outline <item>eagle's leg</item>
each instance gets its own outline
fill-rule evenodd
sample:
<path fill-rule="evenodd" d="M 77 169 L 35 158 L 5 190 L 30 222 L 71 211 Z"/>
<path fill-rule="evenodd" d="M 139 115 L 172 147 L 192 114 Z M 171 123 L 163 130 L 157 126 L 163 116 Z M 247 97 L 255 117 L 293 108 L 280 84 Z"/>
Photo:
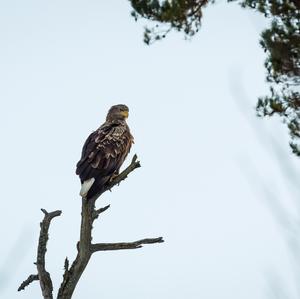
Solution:
<path fill-rule="evenodd" d="M 91 178 L 83 182 L 81 187 L 80 194 L 81 197 L 86 198 L 88 192 L 92 186 L 95 181 L 95 178 Z"/>

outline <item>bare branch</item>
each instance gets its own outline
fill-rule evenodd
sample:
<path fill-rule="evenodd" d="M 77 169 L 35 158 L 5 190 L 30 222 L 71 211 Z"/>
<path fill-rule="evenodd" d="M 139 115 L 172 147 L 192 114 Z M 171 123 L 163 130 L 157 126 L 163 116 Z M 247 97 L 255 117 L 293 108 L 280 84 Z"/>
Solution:
<path fill-rule="evenodd" d="M 18 289 L 18 291 L 24 290 L 28 285 L 34 281 L 39 280 L 39 279 L 38 275 L 32 275 L 34 274 L 30 275 L 27 279 L 22 282 Z"/>
<path fill-rule="evenodd" d="M 94 219 L 97 219 L 100 214 L 104 212 L 109 208 L 110 208 L 110 205 L 108 205 L 104 207 L 96 210 L 94 211 L 93 216 Z"/>
<path fill-rule="evenodd" d="M 160 238 L 149 238 L 127 243 L 123 242 L 119 243 L 104 243 L 92 244 L 91 247 L 92 252 L 113 250 L 133 249 L 135 249 L 143 247 L 142 245 L 147 244 L 159 243 L 163 243 L 164 241 L 162 237 L 158 237 Z"/>
<path fill-rule="evenodd" d="M 40 224 L 41 228 L 40 233 L 37 254 L 37 259 L 36 264 L 38 273 L 38 277 L 40 284 L 43 296 L 46 299 L 52 299 L 53 297 L 52 293 L 53 289 L 52 282 L 50 275 L 46 270 L 45 265 L 45 256 L 47 249 L 48 233 L 50 224 L 52 219 L 56 217 L 61 215 L 62 212 L 59 210 L 48 213 L 45 209 L 41 209 L 45 216 L 43 220 Z"/>
<path fill-rule="evenodd" d="M 105 189 L 104 192 L 111 189 L 116 185 L 119 185 L 121 182 L 122 181 L 126 179 L 129 174 L 137 168 L 141 167 L 140 163 L 141 162 L 137 160 L 137 155 L 135 154 L 132 159 L 131 164 L 123 171 L 111 181 Z"/>
<path fill-rule="evenodd" d="M 78 252 L 76 257 L 71 266 L 69 270 L 65 269 L 63 280 L 59 289 L 57 298 L 62 299 L 68 299 L 72 297 L 73 293 L 78 282 L 89 261 L 91 256 L 91 252 L 90 248 L 92 237 L 92 225 L 94 220 L 95 210 L 95 202 L 96 198 L 88 200 L 82 198 L 81 226 L 80 231 L 80 240 L 77 245 Z"/>

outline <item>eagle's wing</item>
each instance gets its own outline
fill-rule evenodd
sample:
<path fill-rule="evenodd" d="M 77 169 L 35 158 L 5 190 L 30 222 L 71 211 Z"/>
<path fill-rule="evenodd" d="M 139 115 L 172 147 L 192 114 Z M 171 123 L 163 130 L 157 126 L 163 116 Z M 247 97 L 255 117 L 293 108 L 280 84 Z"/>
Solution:
<path fill-rule="evenodd" d="M 98 185 L 99 190 L 106 183 L 114 173 L 118 172 L 130 149 L 132 142 L 132 137 L 127 126 L 123 126 L 118 124 L 110 124 L 108 125 L 104 124 L 96 131 L 90 134 L 83 147 L 81 159 L 77 164 L 76 174 L 80 175 L 81 182 L 83 182 L 93 178 L 95 179 L 95 186 Z"/>

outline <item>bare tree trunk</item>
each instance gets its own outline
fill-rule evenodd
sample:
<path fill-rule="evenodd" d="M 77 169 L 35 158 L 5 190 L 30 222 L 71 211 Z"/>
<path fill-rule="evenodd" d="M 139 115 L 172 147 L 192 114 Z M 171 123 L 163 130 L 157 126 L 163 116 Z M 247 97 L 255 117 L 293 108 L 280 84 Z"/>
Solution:
<path fill-rule="evenodd" d="M 93 217 L 92 217 L 94 209 L 94 201 L 91 200 L 87 201 L 83 197 L 82 204 L 80 236 L 80 240 L 77 246 L 78 252 L 76 258 L 71 266 L 70 270 L 66 269 L 65 270 L 64 278 L 58 293 L 58 299 L 67 299 L 71 298 L 74 291 L 78 282 L 90 259 L 91 255 L 91 250 L 90 246 L 92 239 L 91 233 L 92 231 Z"/>

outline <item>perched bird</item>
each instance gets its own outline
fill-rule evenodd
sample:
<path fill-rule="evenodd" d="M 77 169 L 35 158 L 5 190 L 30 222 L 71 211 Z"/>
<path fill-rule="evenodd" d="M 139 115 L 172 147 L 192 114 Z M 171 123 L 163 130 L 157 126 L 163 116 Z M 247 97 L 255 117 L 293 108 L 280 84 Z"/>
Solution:
<path fill-rule="evenodd" d="M 82 186 L 79 194 L 84 198 L 88 199 L 101 192 L 105 187 L 119 172 L 119 170 L 130 150 L 131 146 L 134 142 L 128 126 L 125 119 L 128 117 L 129 110 L 127 106 L 120 104 L 111 107 L 108 112 L 105 123 L 101 125 L 98 129 L 89 135 L 83 147 L 81 158 L 77 164 L 76 169 L 76 173 L 80 178 Z"/>

